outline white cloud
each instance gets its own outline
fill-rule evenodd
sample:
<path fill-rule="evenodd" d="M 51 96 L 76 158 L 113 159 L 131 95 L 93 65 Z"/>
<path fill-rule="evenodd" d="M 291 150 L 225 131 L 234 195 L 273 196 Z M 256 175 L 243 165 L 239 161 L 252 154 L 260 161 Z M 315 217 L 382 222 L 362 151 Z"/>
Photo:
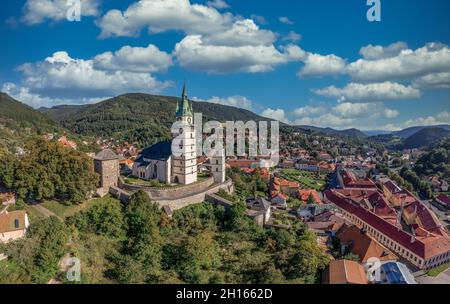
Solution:
<path fill-rule="evenodd" d="M 211 0 L 213 1 L 208 1 L 207 4 L 208 6 L 213 7 L 219 9 L 225 9 L 231 7 L 223 0 Z"/>
<path fill-rule="evenodd" d="M 294 113 L 294 115 L 298 117 L 313 116 L 320 115 L 325 113 L 328 111 L 328 107 L 319 105 L 320 106 L 306 106 L 295 109 L 293 113 Z"/>
<path fill-rule="evenodd" d="M 340 103 L 335 106 L 332 110 L 332 112 L 342 118 L 349 118 L 366 117 L 373 114 L 375 109 L 373 105 L 369 103 L 352 103 L 346 102 L 344 103 Z"/>
<path fill-rule="evenodd" d="M 363 130 L 374 129 L 379 129 L 379 119 L 384 118 L 391 119 L 397 117 L 400 113 L 396 110 L 387 108 L 381 103 L 371 104 L 373 103 L 350 103 L 339 103 L 335 105 L 324 104 L 318 105 L 309 105 L 294 110 L 293 113 L 292 124 L 297 125 L 311 125 L 321 127 L 330 127 L 339 129 L 356 127 Z"/>
<path fill-rule="evenodd" d="M 54 21 L 60 21 L 66 19 L 67 12 L 71 5 L 68 5 L 68 0 L 27 0 L 23 8 L 23 12 L 22 21 L 29 25 L 33 25 L 41 23 L 45 21 L 46 19 Z M 82 16 L 96 16 L 99 14 L 99 10 L 100 0 L 81 0 L 81 12 L 80 12 Z"/>
<path fill-rule="evenodd" d="M 1 91 L 6 93 L 15 99 L 28 105 L 35 108 L 46 107 L 51 107 L 55 105 L 59 105 L 82 104 L 86 104 L 95 103 L 111 98 L 110 96 L 91 98 L 53 98 L 31 93 L 29 88 L 24 87 L 20 87 L 13 83 L 3 83 Z"/>
<path fill-rule="evenodd" d="M 308 125 L 320 127 L 329 127 L 339 129 L 344 129 L 349 128 L 355 126 L 355 119 L 351 118 L 343 118 L 336 115 L 332 113 L 328 113 L 317 117 L 305 117 L 296 119 L 293 123 L 293 125 Z"/>
<path fill-rule="evenodd" d="M 343 73 L 347 62 L 343 59 L 333 54 L 329 55 L 324 55 L 309 53 L 304 60 L 304 64 L 305 64 L 298 74 L 299 77 L 315 76 L 319 76 L 337 74 Z"/>
<path fill-rule="evenodd" d="M 417 88 L 425 88 L 430 89 L 428 88 L 441 89 L 450 88 L 450 72 L 446 72 L 448 73 L 442 73 L 430 74 L 419 78 L 413 81 L 413 86 Z"/>
<path fill-rule="evenodd" d="M 419 117 L 412 119 L 406 121 L 403 125 L 403 127 L 422 126 L 435 125 L 446 124 L 450 124 L 450 113 L 446 111 L 444 111 L 439 113 L 435 116 Z"/>
<path fill-rule="evenodd" d="M 270 71 L 276 66 L 297 59 L 301 53 L 298 47 L 292 46 L 285 47 L 282 53 L 272 45 L 268 46 L 258 45 L 256 46 L 248 45 L 236 47 L 209 45 L 204 43 L 202 36 L 196 35 L 186 37 L 176 45 L 174 53 L 180 65 L 187 69 L 203 71 L 214 73 L 245 72 L 254 73 Z"/>
<path fill-rule="evenodd" d="M 302 39 L 302 35 L 299 34 L 293 31 L 290 31 L 287 36 L 283 37 L 283 40 L 288 41 L 294 42 L 294 43 L 298 42 Z"/>
<path fill-rule="evenodd" d="M 399 116 L 400 112 L 397 110 L 389 109 L 385 109 L 384 112 L 384 116 L 387 118 L 395 118 Z"/>
<path fill-rule="evenodd" d="M 374 60 L 360 59 L 355 62 L 349 64 L 347 68 L 347 72 L 354 80 L 361 81 L 370 81 L 405 80 L 409 80 L 431 74 L 439 73 L 450 72 L 450 48 L 446 45 L 435 43 L 427 43 L 424 47 L 414 50 L 408 49 L 404 49 L 396 56 Z"/>
<path fill-rule="evenodd" d="M 194 97 L 193 100 L 196 101 L 201 101 L 218 104 L 229 106 L 231 106 L 244 109 L 251 110 L 253 109 L 253 103 L 251 100 L 244 96 L 234 95 L 236 96 L 232 96 L 223 98 L 214 96 L 206 100 L 204 100 Z"/>
<path fill-rule="evenodd" d="M 395 57 L 399 55 L 402 51 L 408 49 L 408 45 L 406 43 L 402 42 L 396 42 L 386 47 L 380 46 L 369 45 L 361 48 L 359 53 L 366 59 L 369 60 L 375 60 Z"/>
<path fill-rule="evenodd" d="M 70 57 L 67 52 L 60 51 L 40 62 L 23 64 L 17 69 L 23 73 L 23 87 L 27 88 L 29 93 L 45 96 L 52 98 L 80 100 L 81 102 L 87 98 L 95 98 L 133 92 L 159 93 L 171 84 L 167 82 L 161 82 L 157 80 L 149 74 L 116 70 L 112 71 L 99 70 L 94 67 L 94 60 L 75 59 Z"/>
<path fill-rule="evenodd" d="M 172 64 L 172 56 L 160 50 L 155 46 L 151 44 L 146 47 L 137 47 L 125 46 L 113 53 L 111 52 L 105 52 L 94 57 L 94 68 L 99 69 L 113 71 L 117 71 L 140 72 L 144 73 L 149 72 L 165 72 Z"/>
<path fill-rule="evenodd" d="M 266 30 L 262 30 L 255 24 L 253 20 L 249 19 L 245 19 L 236 21 L 230 28 L 214 35 L 209 35 L 203 36 L 203 42 L 210 45 L 221 46 L 241 46 L 248 45 L 257 46 L 262 45 L 267 46 L 272 45 L 276 38 L 275 34 L 273 32 Z"/>
<path fill-rule="evenodd" d="M 284 24 L 292 25 L 295 23 L 291 21 L 288 17 L 284 16 L 283 16 L 279 18 L 279 21 Z"/>
<path fill-rule="evenodd" d="M 285 111 L 282 109 L 275 109 L 267 108 L 269 109 L 265 109 L 261 114 L 261 116 L 271 119 L 279 121 L 285 123 L 289 124 L 290 122 L 286 115 Z"/>
<path fill-rule="evenodd" d="M 377 102 L 390 100 L 394 100 L 415 98 L 419 98 L 421 95 L 420 91 L 412 87 L 392 82 L 385 82 L 381 83 L 374 83 L 368 84 L 352 83 L 348 84 L 343 88 L 338 88 L 334 86 L 327 87 L 322 89 L 314 90 L 315 93 L 322 96 L 337 98 L 340 102 L 346 101 L 353 102 Z"/>
<path fill-rule="evenodd" d="M 219 33 L 229 28 L 237 18 L 229 13 L 221 14 L 216 8 L 199 4 L 191 4 L 189 0 L 142 0 L 130 5 L 123 13 L 119 10 L 111 10 L 98 20 L 97 25 L 102 29 L 101 37 L 118 36 L 137 36 L 143 28 L 147 28 L 152 33 L 157 33 L 172 30 L 181 30 L 188 34 L 212 34 Z"/>
<path fill-rule="evenodd" d="M 262 25 L 263 25 L 267 24 L 267 20 L 262 16 L 254 14 L 253 13 L 250 17 L 258 23 Z"/>

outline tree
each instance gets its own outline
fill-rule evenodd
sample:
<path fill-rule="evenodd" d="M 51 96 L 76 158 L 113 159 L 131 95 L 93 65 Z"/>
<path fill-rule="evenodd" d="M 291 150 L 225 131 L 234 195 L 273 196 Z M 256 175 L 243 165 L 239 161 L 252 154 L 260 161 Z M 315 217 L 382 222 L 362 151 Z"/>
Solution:
<path fill-rule="evenodd" d="M 307 203 L 307 204 L 311 204 L 310 205 L 317 203 L 315 201 L 312 193 L 311 192 L 308 198 Z"/>
<path fill-rule="evenodd" d="M 94 173 L 92 160 L 83 153 L 63 147 L 56 142 L 46 141 L 40 138 L 29 141 L 25 147 L 25 156 L 18 158 L 7 157 L 6 161 L 15 164 L 15 167 L 7 166 L 2 161 L 3 165 L 0 164 L 0 177 L 5 184 L 14 190 L 16 190 L 21 198 L 26 198 L 35 200 L 59 198 L 71 201 L 77 203 L 86 199 L 87 195 L 94 191 L 98 182 L 98 175 Z"/>
<path fill-rule="evenodd" d="M 161 247 L 162 241 L 158 225 L 161 218 L 161 212 L 156 204 L 152 202 L 149 197 L 144 191 L 141 190 L 132 195 L 125 212 L 125 218 L 128 229 L 127 234 L 128 240 L 125 249 L 125 253 L 131 255 L 138 261 L 142 262 L 148 274 L 150 281 L 154 281 L 159 273 L 161 260 Z"/>
<path fill-rule="evenodd" d="M 90 232 L 115 238 L 123 237 L 125 233 L 125 223 L 120 202 L 116 201 L 107 201 L 93 206 L 86 211 L 83 211 L 67 219 L 68 225 L 75 225 L 80 232 Z"/>
<path fill-rule="evenodd" d="M 70 234 L 66 226 L 58 219 L 54 216 L 38 221 L 30 226 L 26 238 L 10 244 L 9 243 L 6 251 L 13 263 L 22 269 L 27 275 L 30 281 L 34 283 L 46 283 L 57 275 L 59 269 L 58 265 L 60 260 L 63 256 L 67 249 L 66 245 L 69 239 Z"/>
<path fill-rule="evenodd" d="M 214 232 L 206 231 L 187 239 L 182 245 L 180 256 L 181 260 L 177 268 L 181 278 L 182 278 L 189 283 L 207 283 L 207 278 L 204 271 L 216 269 L 220 264 L 220 254 L 219 247 L 214 238 Z"/>
<path fill-rule="evenodd" d="M 16 160 L 12 154 L 5 150 L 0 150 L 0 185 L 2 185 L 6 187 L 7 188 L 13 188 L 16 165 Z"/>

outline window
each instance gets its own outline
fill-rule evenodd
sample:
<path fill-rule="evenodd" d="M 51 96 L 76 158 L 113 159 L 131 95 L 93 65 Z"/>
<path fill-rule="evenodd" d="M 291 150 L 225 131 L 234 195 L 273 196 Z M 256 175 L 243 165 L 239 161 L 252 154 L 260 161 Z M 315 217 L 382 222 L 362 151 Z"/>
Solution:
<path fill-rule="evenodd" d="M 19 228 L 20 224 L 19 226 L 19 219 L 15 219 L 14 222 L 14 226 L 16 229 Z"/>

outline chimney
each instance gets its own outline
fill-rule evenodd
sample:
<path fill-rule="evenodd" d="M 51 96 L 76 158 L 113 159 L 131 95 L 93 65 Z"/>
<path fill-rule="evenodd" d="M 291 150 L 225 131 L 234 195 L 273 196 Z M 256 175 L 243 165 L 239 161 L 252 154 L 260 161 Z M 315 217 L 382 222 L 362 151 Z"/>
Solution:
<path fill-rule="evenodd" d="M 412 230 L 411 243 L 414 243 L 416 239 L 415 232 L 415 230 Z"/>

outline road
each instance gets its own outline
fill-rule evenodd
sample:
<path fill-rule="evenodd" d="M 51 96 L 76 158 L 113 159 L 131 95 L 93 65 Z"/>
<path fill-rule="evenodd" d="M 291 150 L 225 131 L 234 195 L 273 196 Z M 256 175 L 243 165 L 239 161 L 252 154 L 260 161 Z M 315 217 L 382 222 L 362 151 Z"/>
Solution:
<path fill-rule="evenodd" d="M 420 284 L 450 284 L 450 268 L 445 271 L 441 273 L 436 277 L 432 277 L 427 275 L 421 276 L 416 278 L 416 281 Z"/>
<path fill-rule="evenodd" d="M 42 214 L 46 217 L 54 216 L 63 221 L 61 218 L 54 213 L 48 209 L 39 204 L 33 204 L 30 206 Z"/>

